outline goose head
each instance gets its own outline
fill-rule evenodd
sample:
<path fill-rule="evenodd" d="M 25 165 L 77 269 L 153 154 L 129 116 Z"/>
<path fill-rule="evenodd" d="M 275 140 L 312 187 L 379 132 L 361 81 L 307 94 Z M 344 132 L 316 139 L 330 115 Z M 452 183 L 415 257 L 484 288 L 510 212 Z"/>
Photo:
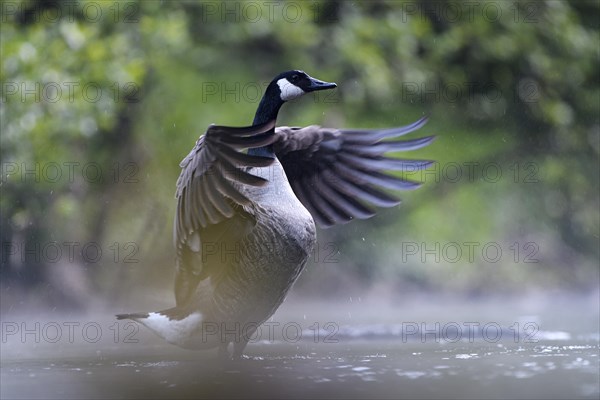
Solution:
<path fill-rule="evenodd" d="M 330 89 L 337 87 L 336 83 L 325 82 L 310 76 L 303 71 L 297 70 L 291 70 L 278 75 L 272 82 L 272 84 L 276 84 L 279 91 L 279 96 L 282 102 L 292 100 L 309 92 Z"/>
<path fill-rule="evenodd" d="M 269 84 L 261 101 L 257 110 L 253 124 L 255 125 L 264 123 L 276 118 L 280 107 L 286 102 L 297 98 L 307 93 L 321 90 L 332 89 L 338 87 L 335 83 L 326 82 L 312 77 L 300 70 L 290 70 L 277 75 Z"/>

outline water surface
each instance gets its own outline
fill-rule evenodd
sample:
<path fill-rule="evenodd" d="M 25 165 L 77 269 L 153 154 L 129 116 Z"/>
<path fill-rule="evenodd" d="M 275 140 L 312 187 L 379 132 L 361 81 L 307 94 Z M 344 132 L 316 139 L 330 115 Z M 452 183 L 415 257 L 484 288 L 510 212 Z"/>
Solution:
<path fill-rule="evenodd" d="M 386 311 L 380 307 L 375 314 L 371 307 L 341 306 L 320 309 L 321 314 L 315 314 L 313 305 L 298 303 L 283 307 L 272 322 L 274 337 L 263 336 L 247 347 L 246 358 L 236 362 L 223 362 L 218 359 L 215 351 L 187 351 L 165 343 L 142 327 L 117 323 L 108 315 L 50 318 L 3 314 L 2 363 L 0 371 L 2 399 L 49 398 L 59 399 L 82 398 L 387 398 L 580 398 L 597 399 L 600 395 L 599 370 L 599 335 L 594 326 L 596 315 L 587 315 L 580 320 L 573 308 L 555 309 L 550 314 L 520 315 L 510 311 L 494 313 L 496 318 L 463 318 L 464 308 L 441 310 L 439 314 L 422 307 L 402 321 L 385 316 Z M 302 316 L 297 320 L 285 320 L 285 316 Z M 477 329 L 472 329 L 474 321 L 479 321 Z M 462 326 L 462 331 L 451 330 Z"/>

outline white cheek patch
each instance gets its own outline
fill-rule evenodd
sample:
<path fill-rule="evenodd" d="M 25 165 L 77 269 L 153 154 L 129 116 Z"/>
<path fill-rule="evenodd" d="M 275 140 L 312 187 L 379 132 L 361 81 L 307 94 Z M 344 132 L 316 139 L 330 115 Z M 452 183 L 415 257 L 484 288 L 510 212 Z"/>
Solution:
<path fill-rule="evenodd" d="M 277 81 L 281 94 L 281 100 L 286 101 L 292 100 L 305 94 L 305 92 L 299 87 L 291 83 L 287 79 L 283 78 Z"/>

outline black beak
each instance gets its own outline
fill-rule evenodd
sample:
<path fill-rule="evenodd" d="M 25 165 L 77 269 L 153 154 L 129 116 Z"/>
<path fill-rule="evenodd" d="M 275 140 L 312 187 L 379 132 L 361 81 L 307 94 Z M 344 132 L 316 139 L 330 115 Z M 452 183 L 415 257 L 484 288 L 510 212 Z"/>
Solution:
<path fill-rule="evenodd" d="M 310 77 L 309 76 L 310 82 L 309 86 L 304 89 L 308 92 L 323 90 L 336 88 L 338 84 L 334 83 L 326 82 Z"/>

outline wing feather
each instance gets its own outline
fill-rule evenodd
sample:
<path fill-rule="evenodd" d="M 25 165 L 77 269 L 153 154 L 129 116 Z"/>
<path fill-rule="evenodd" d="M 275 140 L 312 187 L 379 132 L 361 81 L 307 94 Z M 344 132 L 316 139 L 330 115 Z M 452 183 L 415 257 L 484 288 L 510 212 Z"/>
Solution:
<path fill-rule="evenodd" d="M 176 185 L 177 206 L 174 221 L 174 241 L 177 251 L 176 298 L 178 306 L 189 301 L 199 282 L 223 267 L 220 262 L 205 263 L 201 248 L 204 240 L 234 242 L 247 233 L 248 227 L 254 224 L 241 206 L 249 205 L 250 201 L 241 190 L 244 185 L 263 186 L 267 181 L 248 172 L 248 167 L 265 167 L 274 162 L 273 158 L 250 155 L 240 150 L 254 148 L 272 144 L 277 139 L 274 130 L 275 120 L 264 124 L 250 127 L 230 127 L 211 125 L 203 136 L 198 139 L 193 149 L 180 163 L 182 169 Z"/>
<path fill-rule="evenodd" d="M 424 117 L 413 123 L 405 126 L 387 129 L 371 130 L 342 130 L 310 126 L 305 128 L 287 127 L 276 127 L 277 140 L 273 144 L 273 148 L 285 171 L 292 188 L 299 199 L 306 207 L 320 226 L 325 227 L 348 222 L 353 219 L 364 219 L 372 217 L 376 213 L 368 206 L 391 207 L 400 203 L 399 199 L 385 191 L 386 189 L 397 190 L 409 190 L 418 188 L 422 183 L 412 181 L 386 173 L 384 171 L 398 171 L 411 172 L 428 168 L 434 161 L 403 159 L 389 156 L 389 153 L 415 150 L 427 146 L 435 139 L 431 136 L 407 140 L 386 140 L 403 136 L 424 126 L 428 117 Z"/>

